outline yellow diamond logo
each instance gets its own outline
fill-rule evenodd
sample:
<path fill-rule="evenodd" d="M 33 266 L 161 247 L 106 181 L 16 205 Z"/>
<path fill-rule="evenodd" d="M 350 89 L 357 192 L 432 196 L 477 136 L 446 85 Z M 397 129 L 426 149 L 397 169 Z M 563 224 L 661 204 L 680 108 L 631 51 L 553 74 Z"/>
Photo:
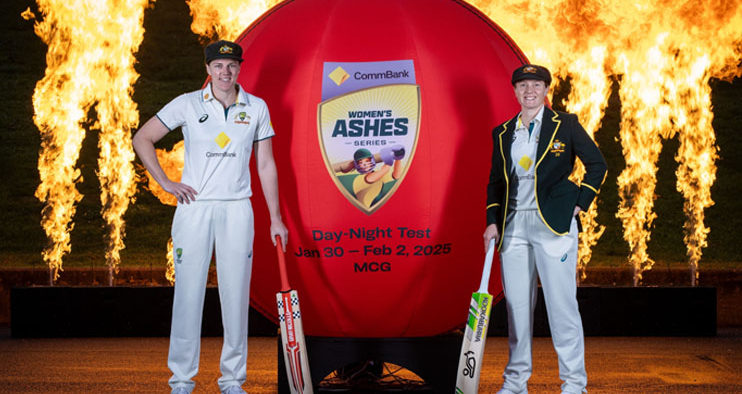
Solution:
<path fill-rule="evenodd" d="M 524 155 L 519 161 L 518 163 L 523 169 L 528 170 L 530 167 L 532 163 L 532 159 L 526 155 Z"/>
<path fill-rule="evenodd" d="M 215 138 L 215 142 L 219 145 L 219 147 L 223 149 L 231 140 L 230 139 L 224 132 L 222 132 Z"/>
<path fill-rule="evenodd" d="M 338 66 L 337 68 L 328 75 L 333 82 L 334 82 L 339 86 L 346 81 L 349 77 L 349 75 L 342 67 Z"/>

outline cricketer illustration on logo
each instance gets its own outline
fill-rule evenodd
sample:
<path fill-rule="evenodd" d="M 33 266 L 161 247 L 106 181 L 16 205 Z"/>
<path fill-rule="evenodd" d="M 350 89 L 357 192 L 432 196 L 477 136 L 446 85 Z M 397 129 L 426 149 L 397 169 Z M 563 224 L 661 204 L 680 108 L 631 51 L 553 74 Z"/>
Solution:
<path fill-rule="evenodd" d="M 420 109 L 420 87 L 414 83 L 414 67 L 411 60 L 386 62 L 352 63 L 324 63 L 323 102 L 319 105 L 318 118 L 319 144 L 329 173 L 339 190 L 349 202 L 365 213 L 370 215 L 390 199 L 401 183 L 412 161 L 419 133 Z"/>

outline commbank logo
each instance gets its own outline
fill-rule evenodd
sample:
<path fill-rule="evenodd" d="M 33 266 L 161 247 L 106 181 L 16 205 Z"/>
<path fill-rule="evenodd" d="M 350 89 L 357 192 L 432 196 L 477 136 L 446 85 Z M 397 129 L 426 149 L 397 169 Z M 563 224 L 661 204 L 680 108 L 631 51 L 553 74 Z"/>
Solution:
<path fill-rule="evenodd" d="M 224 132 L 222 132 L 215 138 L 214 142 L 215 141 L 219 147 L 223 149 L 231 140 L 230 139 Z"/>
<path fill-rule="evenodd" d="M 342 67 L 338 66 L 336 69 L 331 72 L 328 76 L 335 84 L 339 86 L 346 81 L 350 76 Z"/>

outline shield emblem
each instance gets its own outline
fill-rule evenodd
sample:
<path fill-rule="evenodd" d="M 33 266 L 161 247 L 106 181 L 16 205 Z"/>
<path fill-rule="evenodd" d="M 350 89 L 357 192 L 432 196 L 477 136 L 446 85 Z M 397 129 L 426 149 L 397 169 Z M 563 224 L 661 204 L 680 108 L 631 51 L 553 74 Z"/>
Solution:
<path fill-rule="evenodd" d="M 419 86 L 415 84 L 392 84 L 362 89 L 329 99 L 319 104 L 318 117 L 319 143 L 330 176 L 339 190 L 349 202 L 368 215 L 376 211 L 391 198 L 402 182 L 412 162 L 419 134 L 420 100 Z"/>

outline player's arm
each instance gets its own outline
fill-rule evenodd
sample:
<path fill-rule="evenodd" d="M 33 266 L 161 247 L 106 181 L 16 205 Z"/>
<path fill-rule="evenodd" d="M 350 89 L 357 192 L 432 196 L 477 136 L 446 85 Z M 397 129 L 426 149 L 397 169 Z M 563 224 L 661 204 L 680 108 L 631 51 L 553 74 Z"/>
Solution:
<path fill-rule="evenodd" d="M 389 172 L 390 168 L 389 166 L 385 165 L 383 165 L 380 170 L 369 172 L 371 173 L 366 174 L 364 180 L 369 184 L 375 183 L 375 182 L 379 180 Z"/>
<path fill-rule="evenodd" d="M 147 170 L 165 191 L 174 195 L 178 201 L 188 203 L 195 200 L 197 192 L 190 186 L 169 179 L 162 168 L 157 158 L 154 144 L 165 136 L 170 130 L 156 117 L 152 117 L 137 131 L 133 138 L 133 147 L 141 161 Z"/>
<path fill-rule="evenodd" d="M 581 210 L 587 210 L 598 193 L 605 179 L 607 172 L 607 164 L 602 154 L 594 141 L 587 133 L 577 119 L 576 115 L 573 115 L 572 120 L 574 123 L 572 130 L 574 130 L 572 136 L 574 151 L 576 155 L 585 167 L 585 174 L 580 185 L 580 191 L 574 212 L 577 213 Z"/>
<path fill-rule="evenodd" d="M 403 167 L 400 160 L 395 160 L 395 161 L 393 165 L 392 177 L 395 179 L 399 179 L 403 170 Z"/>
<path fill-rule="evenodd" d="M 333 172 L 338 173 L 346 173 L 351 171 L 355 169 L 354 162 L 353 160 L 349 160 L 347 161 L 341 162 L 333 164 L 332 168 Z"/>
<path fill-rule="evenodd" d="M 505 192 L 505 182 L 503 170 L 505 164 L 500 153 L 500 133 L 504 131 L 505 125 L 494 129 L 492 133 L 493 137 L 493 150 L 491 160 L 491 166 L 487 190 L 486 221 L 487 225 L 483 234 L 483 238 L 485 251 L 487 250 L 490 240 L 494 239 L 496 243 L 499 241 L 500 233 L 499 235 L 498 221 L 501 216 L 502 205 Z"/>
<path fill-rule="evenodd" d="M 497 225 L 493 223 L 487 226 L 483 235 L 484 240 L 485 244 L 485 254 L 488 250 L 489 244 L 491 240 L 495 240 L 496 243 L 499 239 L 499 233 Z"/>
<path fill-rule="evenodd" d="M 332 167 L 333 172 L 338 173 L 347 173 L 355 169 L 355 164 L 354 160 L 349 160 L 341 162 L 337 163 L 334 163 Z M 373 155 L 375 163 L 379 163 L 383 161 L 379 153 Z"/>
<path fill-rule="evenodd" d="M 395 145 L 381 150 L 380 154 L 385 164 L 393 166 L 392 177 L 395 179 L 399 179 L 401 176 L 403 170 L 403 166 L 401 165 L 401 161 L 405 156 L 406 152 L 404 147 L 400 144 L 395 144 Z"/>
<path fill-rule="evenodd" d="M 277 235 L 281 237 L 282 244 L 284 251 L 288 237 L 288 231 L 282 220 L 280 209 L 277 174 L 277 170 L 272 150 L 272 138 L 266 138 L 259 141 L 255 142 L 253 146 L 258 174 L 271 219 L 270 231 L 271 239 L 275 243 L 275 239 Z"/>

